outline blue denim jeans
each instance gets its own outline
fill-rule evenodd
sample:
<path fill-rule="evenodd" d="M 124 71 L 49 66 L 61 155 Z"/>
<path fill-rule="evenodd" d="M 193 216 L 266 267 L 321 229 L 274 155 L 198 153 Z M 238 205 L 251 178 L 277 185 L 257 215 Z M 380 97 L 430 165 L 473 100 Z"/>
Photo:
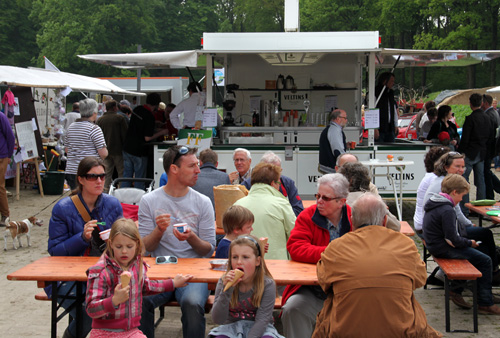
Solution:
<path fill-rule="evenodd" d="M 209 295 L 208 287 L 206 283 L 190 283 L 185 287 L 176 289 L 174 292 L 167 292 L 155 295 L 144 297 L 143 302 L 141 324 L 139 328 L 148 338 L 154 338 L 154 310 L 161 305 L 175 298 L 180 304 L 182 313 L 181 320 L 183 328 L 183 338 L 204 338 L 206 325 L 205 314 L 205 304 Z"/>
<path fill-rule="evenodd" d="M 492 231 L 490 229 L 479 227 L 468 226 L 466 229 L 467 234 L 467 238 L 472 239 L 476 241 L 483 241 L 476 249 L 487 255 L 491 258 L 492 262 L 492 267 L 494 271 L 497 268 L 499 263 L 496 252 L 496 247 L 495 242 Z"/>
<path fill-rule="evenodd" d="M 91 330 L 92 326 L 92 319 L 88 315 L 85 308 L 85 304 L 82 304 L 82 319 L 81 317 L 82 324 L 81 328 L 82 328 L 81 336 L 79 337 L 76 336 L 76 321 L 74 320 L 69 324 L 68 329 L 69 333 L 74 337 L 80 338 L 86 337 Z M 61 296 L 66 295 L 76 282 L 62 282 L 58 290 L 58 299 L 60 295 Z M 62 302 L 58 300 L 58 304 L 60 304 L 65 310 L 74 303 L 74 299 L 67 299 Z M 76 318 L 76 308 L 74 308 L 70 311 L 69 315 L 74 319 Z M 71 291 L 69 295 L 75 298 L 76 292 L 76 285 Z"/>
<path fill-rule="evenodd" d="M 469 183 L 469 177 L 472 170 L 474 171 L 474 183 L 477 189 L 476 196 L 476 200 L 486 199 L 486 192 L 484 174 L 484 161 L 480 159 L 480 154 L 478 153 L 475 159 L 471 159 L 465 156 L 465 163 L 466 169 L 463 176 Z M 469 202 L 469 194 L 464 195 L 463 199 L 460 203 L 460 206 L 465 216 L 469 216 L 469 210 L 464 205 Z"/>
<path fill-rule="evenodd" d="M 147 157 L 141 157 L 135 156 L 123 151 L 123 162 L 124 166 L 123 177 L 126 178 L 144 178 L 145 176 L 147 164 Z M 140 189 L 144 189 L 146 183 L 140 182 L 136 182 L 134 185 L 135 187 Z M 131 187 L 131 182 L 122 182 L 120 185 L 121 188 L 127 187 Z"/>
<path fill-rule="evenodd" d="M 482 277 L 477 280 L 478 294 L 478 306 L 489 306 L 494 305 L 492 291 L 492 262 L 489 256 L 475 249 L 470 247 L 458 249 L 450 247 L 447 253 L 439 256 L 443 258 L 460 259 L 466 259 L 482 273 Z M 452 291 L 459 293 L 463 292 L 461 288 L 452 288 Z"/>
<path fill-rule="evenodd" d="M 493 158 L 494 164 L 495 169 L 500 167 L 500 156 L 496 156 Z"/>

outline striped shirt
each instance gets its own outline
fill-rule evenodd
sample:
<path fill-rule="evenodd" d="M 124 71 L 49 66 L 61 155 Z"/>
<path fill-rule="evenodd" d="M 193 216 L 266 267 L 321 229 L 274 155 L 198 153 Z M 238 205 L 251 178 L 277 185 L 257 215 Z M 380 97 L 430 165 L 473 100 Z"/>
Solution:
<path fill-rule="evenodd" d="M 106 145 L 102 130 L 99 126 L 89 121 L 76 121 L 70 125 L 64 139 L 65 145 L 67 148 L 67 158 L 66 173 L 76 175 L 78 166 L 82 159 L 88 156 L 92 156 L 99 157 L 97 150 L 104 148 Z"/>

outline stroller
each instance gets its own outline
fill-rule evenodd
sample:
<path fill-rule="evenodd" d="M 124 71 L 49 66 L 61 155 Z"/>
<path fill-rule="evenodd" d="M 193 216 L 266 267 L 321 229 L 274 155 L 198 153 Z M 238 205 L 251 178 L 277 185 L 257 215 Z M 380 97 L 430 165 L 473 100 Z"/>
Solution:
<path fill-rule="evenodd" d="M 121 204 L 123 209 L 123 217 L 133 219 L 134 221 L 138 221 L 138 205 L 143 195 L 152 191 L 154 186 L 154 179 L 146 178 L 117 178 L 111 183 L 109 191 L 109 195 L 113 196 L 117 198 Z M 143 189 L 131 187 L 122 188 L 118 188 L 118 184 L 121 182 L 141 182 L 145 183 L 145 188 Z"/>

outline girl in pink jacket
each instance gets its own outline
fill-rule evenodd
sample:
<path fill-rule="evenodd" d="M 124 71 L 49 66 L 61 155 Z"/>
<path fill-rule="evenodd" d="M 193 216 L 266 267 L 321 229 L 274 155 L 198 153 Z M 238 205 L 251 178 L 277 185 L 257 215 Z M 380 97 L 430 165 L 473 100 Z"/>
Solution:
<path fill-rule="evenodd" d="M 141 254 L 144 250 L 144 246 L 135 223 L 129 219 L 118 219 L 112 226 L 106 249 L 96 264 L 87 271 L 88 279 L 86 299 L 86 309 L 89 316 L 93 319 L 90 338 L 146 337 L 139 329 L 142 307 L 142 293 L 159 293 L 169 291 L 173 291 L 175 287 L 184 287 L 192 277 L 191 275 L 178 275 L 173 279 L 161 281 L 149 280 L 146 274 L 147 268 L 143 262 Z M 126 281 L 125 274 L 130 278 L 130 282 Z"/>

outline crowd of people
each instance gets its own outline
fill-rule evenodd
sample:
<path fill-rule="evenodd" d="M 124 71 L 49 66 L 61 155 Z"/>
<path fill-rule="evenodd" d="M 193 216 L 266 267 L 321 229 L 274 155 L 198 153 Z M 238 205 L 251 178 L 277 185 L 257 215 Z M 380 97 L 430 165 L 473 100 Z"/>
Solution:
<path fill-rule="evenodd" d="M 145 104 L 134 109 L 129 122 L 118 113 L 122 106 L 113 100 L 106 102 L 106 112 L 97 120 L 97 103 L 91 99 L 79 101 L 79 117 L 68 128 L 65 143 L 68 149 L 67 180 L 74 189 L 71 196 L 63 198 L 54 206 L 49 226 L 48 252 L 55 256 L 100 256 L 98 262 L 87 270 L 88 278 L 80 337 L 155 337 L 155 309 L 172 300 L 180 303 L 183 337 L 206 337 L 205 305 L 210 293 L 208 283 L 189 283 L 196 271 L 164 281 L 149 281 L 143 256 L 174 256 L 181 258 L 228 258 L 227 269 L 216 285 L 211 317 L 217 326 L 208 333 L 209 337 L 301 337 L 367 336 L 367 332 L 374 336 L 441 337 L 427 322 L 426 314 L 412 292 L 427 283 L 426 269 L 413 240 L 400 233 L 400 222 L 388 209 L 370 178 L 369 172 L 348 149 L 342 129 L 347 119 L 345 110 L 332 110 L 331 123 L 322 134 L 324 144 L 319 169 L 324 174 L 317 180 L 316 204 L 305 208 L 293 180 L 283 175 L 279 156 L 270 151 L 252 168 L 252 154 L 245 148 L 236 148 L 233 153 L 235 171 L 228 174 L 217 170 L 219 156 L 210 148 L 197 155 L 197 149 L 178 145 L 169 147 L 162 157 L 166 184 L 141 197 L 137 223 L 125 218 L 119 201 L 106 193 L 115 168 L 119 175 L 143 177 L 148 158 L 146 143 L 171 132 L 168 127 L 155 130 L 155 121 L 176 112 L 158 113 L 159 109 L 167 110 L 157 94 L 149 94 Z M 473 94 L 470 99 L 472 114 L 466 118 L 462 138 L 457 138 L 449 106 L 427 107 L 427 121 L 435 122 L 420 129 L 430 141 L 445 132 L 449 135 L 447 145 L 432 147 L 424 158 L 426 174 L 418 189 L 414 225 L 430 253 L 437 257 L 467 259 L 483 274 L 478 280 L 479 313 L 500 315 L 500 298 L 492 294 L 492 284 L 500 282 L 499 262 L 491 230 L 475 226 L 460 203 L 470 190 L 468 177 L 473 169 L 479 198 L 486 197 L 485 179 L 492 160 L 496 156 L 493 119 L 488 112 L 490 97 Z M 318 286 L 291 285 L 279 288 L 266 266 L 264 253 L 267 259 L 282 259 L 317 265 Z M 214 187 L 223 184 L 242 184 L 249 189 L 248 195 L 236 201 L 222 216 L 224 237 L 216 239 Z M 386 141 L 393 138 L 393 114 L 390 95 L 385 94 L 388 115 L 378 136 Z M 273 310 L 277 294 L 282 297 L 282 336 L 273 325 Z M 451 299 L 460 307 L 469 309 L 473 306 L 463 299 L 461 286 L 452 284 Z M 58 295 L 75 294 L 74 282 L 60 281 Z M 77 337 L 74 320 L 64 332 L 64 338 Z M 395 78 L 387 75 L 379 85 L 391 88 Z M 98 233 L 110 229 L 109 240 L 103 240 Z M 60 298 L 61 307 L 70 308 L 71 301 Z M 179 231 L 173 223 L 187 223 L 184 231 Z M 194 127 L 194 120 L 186 119 L 183 127 Z M 72 308 L 69 315 L 76 317 L 76 310 Z"/>

